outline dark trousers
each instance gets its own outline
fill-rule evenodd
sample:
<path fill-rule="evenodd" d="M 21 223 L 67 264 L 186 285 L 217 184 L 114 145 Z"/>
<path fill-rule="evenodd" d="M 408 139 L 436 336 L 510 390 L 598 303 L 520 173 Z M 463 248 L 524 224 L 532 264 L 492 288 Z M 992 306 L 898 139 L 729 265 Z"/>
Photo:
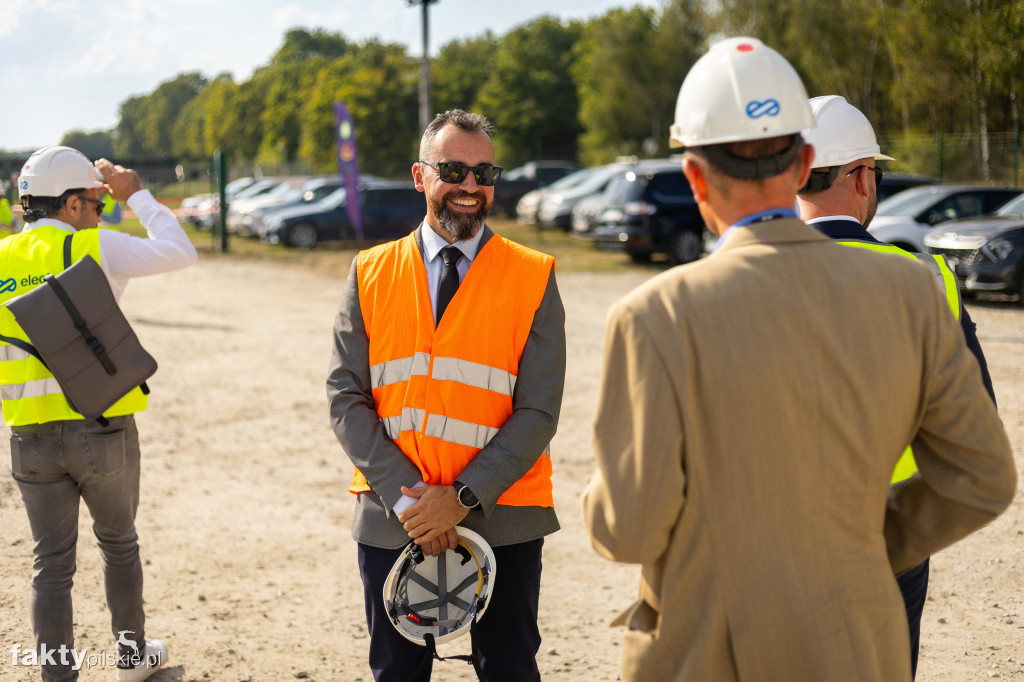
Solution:
<path fill-rule="evenodd" d="M 493 548 L 496 566 L 494 589 L 486 612 L 476 625 L 471 639 L 480 656 L 481 666 L 488 682 L 518 682 L 541 681 L 535 658 L 542 641 L 537 624 L 543 538 L 529 542 Z M 433 661 L 426 647 L 411 642 L 398 633 L 388 617 L 383 601 L 383 588 L 388 575 L 402 551 L 376 548 L 358 544 L 358 563 L 364 587 L 364 600 L 370 640 L 370 666 L 376 682 L 426 682 L 430 680 Z M 454 641 L 464 648 L 459 654 L 470 654 L 471 642 L 468 635 Z M 470 665 L 461 661 L 448 661 L 446 665 Z"/>
<path fill-rule="evenodd" d="M 915 678 L 919 653 L 920 631 L 921 620 L 926 599 L 929 574 L 929 562 L 927 558 L 923 563 L 899 576 L 897 580 L 905 605 L 910 635 L 912 674 Z"/>

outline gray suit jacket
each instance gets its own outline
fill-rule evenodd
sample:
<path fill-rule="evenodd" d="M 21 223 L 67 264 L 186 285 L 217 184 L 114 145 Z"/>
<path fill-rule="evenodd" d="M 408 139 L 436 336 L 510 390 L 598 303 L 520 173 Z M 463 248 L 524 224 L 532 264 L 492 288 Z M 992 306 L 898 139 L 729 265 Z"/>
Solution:
<path fill-rule="evenodd" d="M 711 257 L 655 277 L 612 307 L 606 341 L 603 382 L 594 429 L 599 468 L 582 498 L 584 520 L 594 546 L 604 557 L 643 565 L 638 602 L 624 615 L 623 680 L 750 682 L 910 681 L 908 623 L 894 577 L 994 518 L 1012 501 L 1016 477 L 1010 445 L 959 327 L 925 267 L 902 256 L 840 246 L 797 220 L 779 220 L 736 229 Z M 890 489 L 889 479 L 906 444 L 912 444 L 920 473 Z"/>
<path fill-rule="evenodd" d="M 552 270 L 521 357 L 513 397 L 513 414 L 457 478 L 480 498 L 482 508 L 470 511 L 461 525 L 477 532 L 493 547 L 529 541 L 557 531 L 559 526 L 554 508 L 496 505 L 498 497 L 529 470 L 549 444 L 556 430 L 564 385 L 565 355 L 564 311 Z M 368 340 L 360 308 L 356 265 L 354 261 L 345 285 L 334 327 L 334 344 L 327 383 L 331 425 L 347 456 L 366 478 L 373 492 L 358 494 L 352 536 L 360 543 L 383 548 L 402 548 L 410 539 L 391 509 L 403 497 L 400 488 L 420 482 L 419 471 L 386 434 L 375 410 L 370 383 Z M 485 225 L 479 248 L 483 249 L 494 233 Z M 415 237 L 421 254 L 424 248 L 418 230 Z"/>

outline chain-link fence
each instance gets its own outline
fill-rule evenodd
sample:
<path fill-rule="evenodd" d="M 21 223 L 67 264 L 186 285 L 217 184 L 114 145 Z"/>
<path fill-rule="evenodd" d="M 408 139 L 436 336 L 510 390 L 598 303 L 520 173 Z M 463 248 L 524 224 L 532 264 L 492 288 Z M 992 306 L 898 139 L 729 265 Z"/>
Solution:
<path fill-rule="evenodd" d="M 889 168 L 894 171 L 915 173 L 937 178 L 947 183 L 986 184 L 1014 187 L 1020 187 L 1021 144 L 1019 132 L 992 132 L 984 136 L 973 134 L 908 135 L 885 137 L 879 140 L 883 152 L 897 159 L 890 163 Z"/>

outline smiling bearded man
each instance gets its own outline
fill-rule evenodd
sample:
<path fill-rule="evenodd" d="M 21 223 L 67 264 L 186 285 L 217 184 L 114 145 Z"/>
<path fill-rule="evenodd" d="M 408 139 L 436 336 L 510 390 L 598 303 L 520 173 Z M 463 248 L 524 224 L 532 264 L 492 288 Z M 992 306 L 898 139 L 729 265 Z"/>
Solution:
<path fill-rule="evenodd" d="M 496 235 L 485 223 L 502 169 L 495 165 L 490 122 L 480 115 L 454 110 L 439 114 L 425 131 L 412 173 L 416 188 L 426 194 L 427 218 L 409 236 L 359 253 L 350 272 L 334 326 L 334 350 L 327 385 L 332 427 L 356 470 L 350 490 L 357 497 L 353 523 L 370 637 L 370 666 L 376 680 L 429 681 L 433 652 L 403 636 L 383 600 L 384 583 L 410 541 L 430 557 L 461 548 L 457 527 L 472 530 L 492 547 L 500 574 L 485 612 L 471 629 L 474 666 L 492 682 L 540 680 L 535 658 L 541 642 L 537 619 L 543 538 L 560 527 L 553 506 L 549 444 L 556 428 L 563 390 L 565 363 L 564 311 L 555 282 L 553 259 Z"/>

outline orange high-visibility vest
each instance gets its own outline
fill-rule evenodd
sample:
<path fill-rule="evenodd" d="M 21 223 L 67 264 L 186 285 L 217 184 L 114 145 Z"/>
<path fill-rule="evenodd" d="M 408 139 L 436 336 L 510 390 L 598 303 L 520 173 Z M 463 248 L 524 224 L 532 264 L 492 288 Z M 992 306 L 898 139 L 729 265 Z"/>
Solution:
<path fill-rule="evenodd" d="M 359 302 L 368 339 L 372 394 L 377 412 L 390 438 L 419 469 L 426 484 L 450 486 L 468 463 L 485 446 L 513 412 L 512 398 L 520 359 L 554 264 L 553 258 L 494 235 L 482 247 L 435 330 L 425 267 L 414 235 L 361 252 L 357 258 Z M 499 505 L 553 507 L 550 457 L 545 451 L 530 470 L 498 498 Z M 358 493 L 372 489 L 357 468 L 349 492 Z"/>

